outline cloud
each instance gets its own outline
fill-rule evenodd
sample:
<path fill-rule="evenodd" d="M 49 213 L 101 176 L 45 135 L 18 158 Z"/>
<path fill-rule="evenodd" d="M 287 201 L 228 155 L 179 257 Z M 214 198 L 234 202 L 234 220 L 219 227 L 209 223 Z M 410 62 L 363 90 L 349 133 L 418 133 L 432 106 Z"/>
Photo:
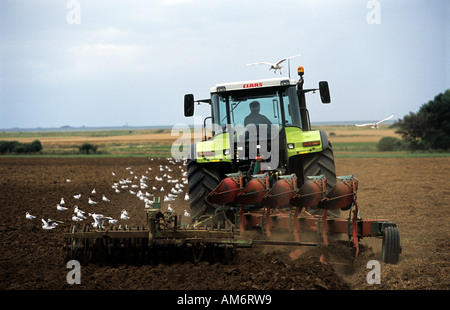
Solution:
<path fill-rule="evenodd" d="M 162 4 L 165 5 L 173 5 L 184 4 L 191 3 L 195 0 L 162 0 Z"/>
<path fill-rule="evenodd" d="M 138 51 L 139 47 L 135 45 L 129 45 L 107 44 L 83 44 L 81 45 L 77 45 L 70 47 L 69 52 L 77 56 L 86 57 L 129 57 L 134 55 Z"/>
<path fill-rule="evenodd" d="M 81 44 L 72 46 L 68 49 L 67 58 L 67 69 L 72 73 L 84 78 L 91 78 L 108 75 L 113 73 L 117 74 L 123 72 L 140 71 L 135 60 L 139 56 L 141 48 L 137 45 L 117 44 Z"/>

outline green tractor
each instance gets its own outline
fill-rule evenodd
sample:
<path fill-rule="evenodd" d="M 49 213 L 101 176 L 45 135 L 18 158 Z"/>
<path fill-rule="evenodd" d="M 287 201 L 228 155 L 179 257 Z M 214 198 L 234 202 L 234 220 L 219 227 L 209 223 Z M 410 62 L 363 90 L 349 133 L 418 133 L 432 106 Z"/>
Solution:
<path fill-rule="evenodd" d="M 186 94 L 184 98 L 184 112 L 186 117 L 193 117 L 195 104 L 206 103 L 211 106 L 212 137 L 207 138 L 205 134 L 202 141 L 192 143 L 188 165 L 188 177 L 191 215 L 194 222 L 214 214 L 222 221 L 223 217 L 233 220 L 233 212 L 217 212 L 225 209 L 220 199 L 213 204 L 208 197 L 218 186 L 223 179 L 236 173 L 243 177 L 244 186 L 254 176 L 263 173 L 269 176 L 269 181 L 272 186 L 282 176 L 295 175 L 299 189 L 309 176 L 326 176 L 325 197 L 336 184 L 336 174 L 332 147 L 324 131 L 312 130 L 305 98 L 306 93 L 319 91 L 322 103 L 331 103 L 327 81 L 321 81 L 317 89 L 304 89 L 303 67 L 298 67 L 298 73 L 300 77 L 299 81 L 281 77 L 269 79 L 218 84 L 210 89 L 210 99 L 195 100 L 193 94 Z M 328 216 L 340 217 L 340 209 L 328 210 Z M 323 211 L 316 207 L 311 207 L 306 210 L 311 214 L 319 214 Z"/>
<path fill-rule="evenodd" d="M 299 67 L 300 80 L 296 82 L 286 78 L 219 84 L 211 88 L 211 98 L 196 101 L 192 94 L 185 95 L 185 116 L 193 116 L 195 102 L 209 103 L 211 107 L 212 135 L 209 139 L 206 134 L 190 145 L 188 165 L 189 196 L 192 225 L 182 222 L 182 217 L 172 210 L 162 211 L 161 201 L 155 197 L 152 205 L 145 205 L 147 223 L 136 227 L 111 225 L 107 229 L 84 226 L 80 229 L 75 224 L 65 236 L 69 257 L 86 263 L 93 262 L 117 264 L 121 262 L 153 262 L 187 258 L 197 262 L 203 259 L 210 261 L 218 259 L 228 262 L 233 256 L 237 247 L 251 247 L 255 245 L 318 246 L 316 242 L 304 242 L 300 237 L 304 231 L 320 233 L 324 246 L 328 244 L 328 234 L 343 234 L 348 236 L 350 245 L 355 248 L 355 259 L 358 255 L 360 239 L 366 237 L 383 237 L 382 260 L 389 263 L 397 263 L 401 252 L 400 235 L 395 223 L 388 220 L 362 220 L 357 202 L 358 179 L 353 175 L 336 176 L 333 152 L 325 132 L 312 130 L 305 100 L 305 93 L 319 91 L 323 103 L 330 103 L 328 82 L 319 82 L 319 89 L 303 89 L 303 68 Z M 265 238 L 249 239 L 246 231 L 262 232 Z M 284 240 L 271 237 L 272 232 L 293 233 Z M 340 210 L 349 210 L 348 219 L 340 218 Z M 183 157 L 187 153 L 183 144 Z M 204 121 L 202 131 L 207 131 Z"/>

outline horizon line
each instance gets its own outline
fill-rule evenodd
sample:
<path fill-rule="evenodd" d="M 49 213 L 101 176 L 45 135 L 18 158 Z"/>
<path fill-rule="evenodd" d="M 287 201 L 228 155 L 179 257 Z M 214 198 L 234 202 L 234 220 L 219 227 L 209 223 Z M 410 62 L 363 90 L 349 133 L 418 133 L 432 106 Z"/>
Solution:
<path fill-rule="evenodd" d="M 86 125 L 78 126 L 64 125 L 57 127 L 43 127 L 39 126 L 35 127 L 22 127 L 4 128 L 0 128 L 0 132 L 21 131 L 64 131 L 87 130 L 109 130 L 132 129 L 166 129 L 173 128 L 174 125 L 130 125 L 90 126 L 84 126 Z M 311 125 L 353 125 L 360 122 L 376 122 L 372 120 L 360 120 L 358 121 L 321 121 L 311 122 Z M 394 124 L 395 120 L 390 120 L 385 122 L 385 124 Z"/>

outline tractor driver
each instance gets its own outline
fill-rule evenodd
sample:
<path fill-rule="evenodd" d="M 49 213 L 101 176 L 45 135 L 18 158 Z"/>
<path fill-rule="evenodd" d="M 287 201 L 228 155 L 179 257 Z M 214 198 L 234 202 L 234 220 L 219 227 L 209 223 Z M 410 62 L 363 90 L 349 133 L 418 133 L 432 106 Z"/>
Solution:
<path fill-rule="evenodd" d="M 263 124 L 267 125 L 266 128 L 266 137 L 271 140 L 271 122 L 266 116 L 259 113 L 260 111 L 260 103 L 257 101 L 252 101 L 249 105 L 251 113 L 244 119 L 244 126 L 248 127 L 247 126 L 247 125 L 252 124 L 256 125 L 257 131 L 257 135 L 259 138 L 260 134 L 260 127 L 259 125 Z M 246 132 L 246 137 L 248 137 L 248 132 Z"/>
<path fill-rule="evenodd" d="M 270 120 L 265 116 L 259 113 L 260 109 L 260 103 L 257 101 L 252 101 L 249 105 L 251 113 L 244 119 L 244 126 L 246 126 L 249 124 L 253 124 L 257 125 L 258 128 L 260 124 L 266 124 L 269 129 L 271 125 L 272 124 Z"/>

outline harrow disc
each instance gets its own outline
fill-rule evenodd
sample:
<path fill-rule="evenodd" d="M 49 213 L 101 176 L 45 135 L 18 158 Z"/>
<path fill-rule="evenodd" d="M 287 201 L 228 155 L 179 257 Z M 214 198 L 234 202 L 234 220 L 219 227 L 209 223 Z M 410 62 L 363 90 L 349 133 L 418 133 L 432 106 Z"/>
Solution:
<path fill-rule="evenodd" d="M 78 260 L 82 265 L 87 265 L 90 260 L 89 239 L 87 239 L 72 237 L 67 240 L 66 246 L 69 250 L 68 255 L 69 259 L 74 260 Z M 70 227 L 70 233 L 73 234 L 79 232 L 77 227 L 74 225 Z M 84 225 L 81 232 L 89 232 L 89 227 Z"/>
<path fill-rule="evenodd" d="M 227 263 L 233 259 L 235 251 L 235 245 L 225 243 L 220 239 L 217 241 L 197 241 L 195 234 L 201 230 L 191 231 L 190 237 L 182 238 L 184 237 L 176 238 L 177 235 L 185 233 L 185 231 L 176 232 L 166 231 L 168 237 L 154 238 L 150 238 L 149 230 L 142 228 L 133 228 L 128 226 L 116 227 L 105 230 L 89 230 L 89 226 L 84 226 L 81 230 L 73 225 L 66 236 L 66 248 L 70 260 L 77 260 L 83 265 L 93 264 L 118 266 L 122 264 L 133 265 L 145 265 L 170 264 L 178 262 L 189 262 L 198 263 L 199 261 L 218 262 Z"/>

